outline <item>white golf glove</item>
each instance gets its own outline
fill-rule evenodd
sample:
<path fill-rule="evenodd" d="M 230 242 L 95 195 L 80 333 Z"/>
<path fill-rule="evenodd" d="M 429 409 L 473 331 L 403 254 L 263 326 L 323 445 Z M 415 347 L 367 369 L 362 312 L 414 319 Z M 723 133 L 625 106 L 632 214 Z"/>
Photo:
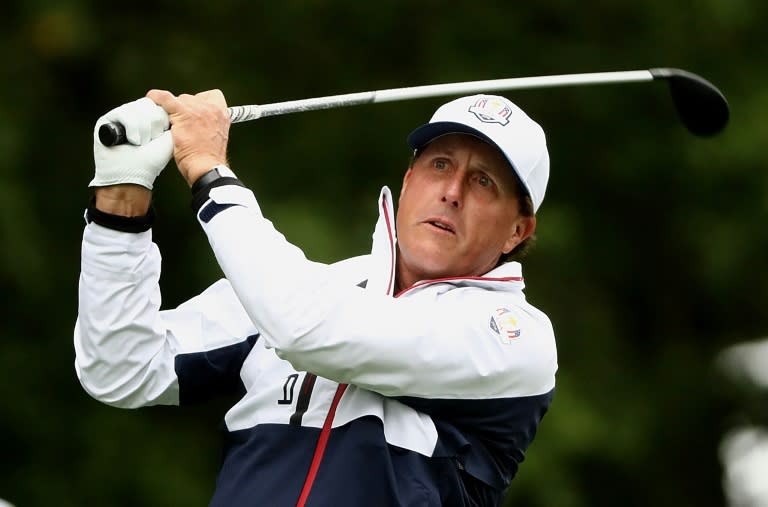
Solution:
<path fill-rule="evenodd" d="M 100 118 L 96 123 L 93 135 L 94 143 L 95 176 L 88 187 L 96 187 L 127 183 L 137 184 L 152 190 L 154 181 L 173 156 L 173 143 L 169 126 L 169 119 L 167 113 L 152 101 L 146 97 L 117 107 Z M 108 122 L 120 122 L 125 128 L 128 144 L 107 147 L 101 144 L 98 137 L 99 126 Z"/>

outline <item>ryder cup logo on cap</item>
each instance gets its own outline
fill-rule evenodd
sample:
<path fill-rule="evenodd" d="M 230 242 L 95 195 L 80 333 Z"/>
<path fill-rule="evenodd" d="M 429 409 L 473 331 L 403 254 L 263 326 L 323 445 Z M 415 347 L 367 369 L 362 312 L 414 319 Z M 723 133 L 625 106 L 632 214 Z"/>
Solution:
<path fill-rule="evenodd" d="M 477 99 L 473 105 L 469 107 L 469 111 L 477 116 L 480 121 L 488 123 L 498 123 L 506 126 L 509 122 L 509 118 L 512 113 L 512 109 L 506 102 L 495 97 L 483 97 Z"/>
<path fill-rule="evenodd" d="M 529 194 L 536 212 L 544 197 L 549 175 L 549 158 L 544 130 L 520 108 L 509 100 L 500 96 L 479 94 L 460 98 L 447 103 L 436 110 L 429 123 L 419 127 L 408 136 L 408 144 L 418 151 L 437 138 L 452 133 L 472 135 L 494 146 L 502 153 Z"/>

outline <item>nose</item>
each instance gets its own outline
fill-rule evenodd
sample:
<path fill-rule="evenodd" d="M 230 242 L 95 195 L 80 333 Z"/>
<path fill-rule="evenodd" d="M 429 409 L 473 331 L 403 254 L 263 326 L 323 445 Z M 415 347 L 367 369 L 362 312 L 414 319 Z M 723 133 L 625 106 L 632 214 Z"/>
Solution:
<path fill-rule="evenodd" d="M 465 180 L 464 171 L 454 171 L 449 178 L 445 179 L 445 185 L 443 191 L 442 201 L 447 203 L 456 208 L 462 208 L 465 186 Z"/>

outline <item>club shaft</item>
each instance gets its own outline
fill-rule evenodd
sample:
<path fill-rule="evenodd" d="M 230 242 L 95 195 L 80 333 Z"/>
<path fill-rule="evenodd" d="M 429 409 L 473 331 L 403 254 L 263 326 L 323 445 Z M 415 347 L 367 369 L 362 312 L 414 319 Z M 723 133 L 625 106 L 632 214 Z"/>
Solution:
<path fill-rule="evenodd" d="M 728 104 L 721 92 L 711 83 L 696 75 L 680 69 L 670 68 L 654 68 L 645 70 L 569 74 L 473 81 L 380 90 L 297 100 L 269 104 L 236 106 L 228 108 L 232 122 L 242 122 L 268 116 L 375 103 L 398 101 L 448 95 L 462 95 L 485 92 L 521 89 L 545 88 L 661 80 L 667 81 L 678 115 L 683 123 L 692 133 L 702 136 L 712 135 L 722 130 L 729 118 Z M 107 147 L 127 142 L 124 126 L 118 123 L 107 123 L 100 126 L 98 134 L 100 141 Z"/>
<path fill-rule="evenodd" d="M 229 108 L 230 115 L 234 123 L 251 120 L 263 117 L 365 104 L 388 102 L 442 96 L 519 89 L 527 89 L 609 83 L 651 81 L 655 77 L 647 70 L 589 73 L 513 78 L 452 83 L 380 90 L 297 100 L 268 104 L 235 106 Z"/>
<path fill-rule="evenodd" d="M 288 101 L 268 104 L 232 106 L 228 109 L 233 124 L 264 117 L 366 104 L 398 101 L 450 95 L 460 95 L 508 90 L 544 88 L 617 83 L 651 81 L 655 79 L 668 79 L 668 69 L 642 70 L 586 73 L 511 78 L 462 82 L 378 90 Z M 104 145 L 109 146 L 126 143 L 125 128 L 120 123 L 109 123 L 101 126 L 99 132 L 99 138 Z"/>

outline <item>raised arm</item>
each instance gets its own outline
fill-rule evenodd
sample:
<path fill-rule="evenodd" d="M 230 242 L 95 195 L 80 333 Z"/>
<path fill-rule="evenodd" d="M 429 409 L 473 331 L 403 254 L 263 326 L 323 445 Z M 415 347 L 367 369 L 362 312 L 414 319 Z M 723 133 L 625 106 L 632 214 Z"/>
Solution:
<path fill-rule="evenodd" d="M 94 132 L 95 176 L 90 185 L 94 188 L 94 198 L 86 213 L 87 224 L 83 235 L 78 314 L 74 336 L 76 372 L 85 390 L 100 401 L 122 407 L 136 407 L 144 405 L 185 403 L 219 392 L 238 388 L 240 365 L 256 340 L 257 332 L 226 282 L 222 281 L 177 309 L 160 312 L 160 253 L 151 238 L 151 191 L 155 178 L 171 158 L 173 149 L 167 114 L 147 98 L 118 107 L 98 120 Z M 95 134 L 104 121 L 119 121 L 125 125 L 130 144 L 111 148 L 103 147 Z"/>

